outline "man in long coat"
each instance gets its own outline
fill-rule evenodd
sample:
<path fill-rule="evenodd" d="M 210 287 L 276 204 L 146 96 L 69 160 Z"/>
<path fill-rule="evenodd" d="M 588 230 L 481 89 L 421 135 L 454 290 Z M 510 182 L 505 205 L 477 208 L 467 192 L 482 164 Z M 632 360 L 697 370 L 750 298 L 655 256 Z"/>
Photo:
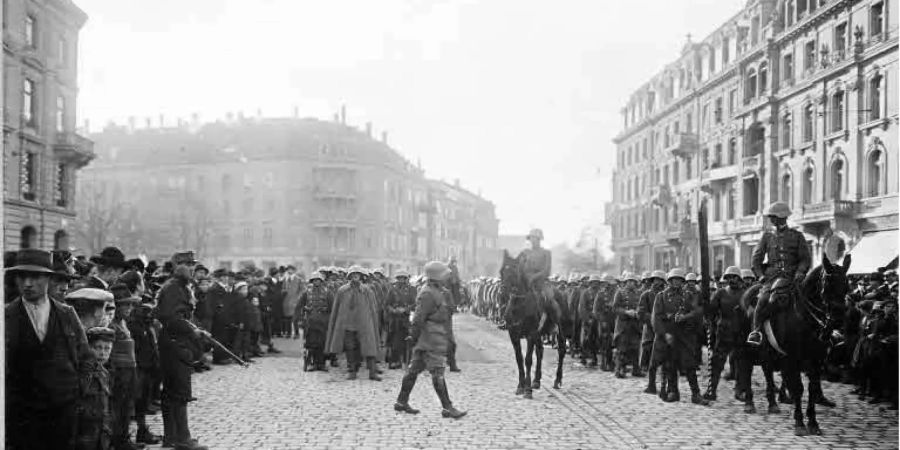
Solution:
<path fill-rule="evenodd" d="M 641 339 L 641 346 L 640 363 L 641 369 L 646 370 L 648 374 L 648 385 L 644 392 L 650 394 L 657 394 L 656 381 L 656 376 L 658 368 L 656 364 L 651 363 L 651 357 L 655 337 L 651 317 L 653 306 L 657 295 L 664 290 L 666 274 L 662 271 L 658 270 L 653 270 L 648 278 L 650 287 L 642 293 L 638 307 L 638 315 L 643 327 Z"/>
<path fill-rule="evenodd" d="M 409 284 L 409 273 L 401 269 L 395 275 L 395 282 L 388 295 L 384 310 L 387 333 L 387 343 L 388 351 L 387 360 L 389 369 L 394 369 L 402 367 L 403 363 L 408 362 L 406 338 L 409 334 L 410 320 L 410 313 L 415 306 L 417 292 L 415 287 Z"/>
<path fill-rule="evenodd" d="M 293 316 L 305 288 L 306 281 L 296 273 L 296 268 L 293 266 L 288 266 L 287 275 L 284 280 L 283 288 L 283 317 L 284 331 L 289 337 L 293 334 L 294 339 L 299 339 L 299 330 L 294 325 Z"/>
<path fill-rule="evenodd" d="M 615 295 L 613 303 L 613 310 L 616 316 L 613 338 L 615 359 L 615 373 L 617 378 L 624 378 L 627 365 L 632 364 L 632 374 L 637 377 L 642 376 L 638 356 L 642 330 L 637 311 L 641 294 L 638 288 L 638 279 L 634 274 L 630 274 L 625 277 L 625 284 Z"/>
<path fill-rule="evenodd" d="M 722 279 L 729 284 L 723 289 L 719 289 L 714 293 L 710 302 L 706 309 L 706 313 L 714 338 L 710 344 L 712 355 L 710 359 L 710 371 L 709 386 L 703 398 L 713 401 L 717 399 L 717 389 L 725 362 L 736 346 L 739 332 L 737 316 L 742 297 L 745 291 L 742 286 L 741 273 L 739 267 L 731 266 L 726 269 Z"/>
<path fill-rule="evenodd" d="M 329 324 L 325 347 L 327 352 L 336 354 L 342 352 L 346 353 L 349 374 L 348 379 L 355 380 L 363 358 L 365 358 L 369 374 L 369 379 L 376 381 L 381 381 L 375 366 L 375 359 L 378 354 L 379 335 L 376 326 L 377 316 L 374 302 L 369 298 L 368 289 L 361 284 L 361 277 L 364 269 L 358 266 L 352 266 L 348 274 L 349 282 L 338 289 L 334 305 L 329 320 Z"/>

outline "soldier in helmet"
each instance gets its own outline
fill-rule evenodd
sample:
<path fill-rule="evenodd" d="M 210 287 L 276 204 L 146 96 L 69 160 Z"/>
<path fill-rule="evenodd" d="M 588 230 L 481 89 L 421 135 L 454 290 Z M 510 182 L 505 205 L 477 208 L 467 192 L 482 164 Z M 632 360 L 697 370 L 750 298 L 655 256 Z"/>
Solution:
<path fill-rule="evenodd" d="M 756 283 L 757 280 L 755 275 L 752 270 L 748 269 L 741 269 L 741 276 L 745 289 L 749 289 L 752 285 Z"/>
<path fill-rule="evenodd" d="M 640 368 L 647 371 L 648 375 L 648 385 L 644 392 L 650 394 L 657 394 L 656 381 L 656 377 L 658 366 L 651 363 L 651 356 L 655 337 L 651 317 L 654 302 L 658 294 L 664 290 L 666 282 L 666 274 L 660 270 L 653 270 L 649 276 L 650 288 L 642 293 L 640 299 L 638 306 L 638 316 L 643 325 L 641 340 Z"/>
<path fill-rule="evenodd" d="M 625 278 L 625 284 L 615 295 L 613 303 L 613 310 L 616 316 L 613 340 L 615 347 L 614 351 L 615 361 L 615 376 L 624 379 L 627 365 L 632 365 L 632 374 L 636 377 L 642 376 L 638 359 L 638 354 L 640 347 L 641 334 L 642 330 L 637 311 L 639 304 L 641 293 L 639 289 L 639 281 L 637 276 L 629 273 Z"/>
<path fill-rule="evenodd" d="M 767 209 L 766 214 L 776 231 L 764 233 L 752 254 L 752 269 L 761 279 L 763 286 L 760 290 L 753 318 L 752 330 L 746 342 L 758 346 L 762 341 L 760 327 L 767 319 L 770 313 L 768 306 L 772 290 L 788 289 L 791 282 L 798 288 L 811 264 L 811 258 L 809 248 L 802 233 L 787 226 L 787 219 L 791 214 L 790 208 L 784 202 L 775 202 Z"/>
<path fill-rule="evenodd" d="M 551 269 L 551 254 L 549 250 L 541 247 L 541 241 L 544 237 L 541 229 L 532 229 L 526 237 L 531 244 L 531 248 L 523 250 L 519 256 L 524 258 L 524 265 L 523 274 L 532 290 L 540 296 L 542 307 L 542 315 L 540 323 L 541 330 L 546 321 L 548 312 L 552 314 L 553 323 L 559 323 L 560 310 L 553 300 L 553 293 L 548 281 Z"/>
<path fill-rule="evenodd" d="M 724 368 L 725 362 L 737 343 L 738 321 L 736 316 L 744 290 L 742 284 L 740 268 L 732 265 L 726 269 L 722 279 L 726 287 L 715 292 L 706 310 L 706 315 L 711 326 L 714 330 L 714 341 L 709 343 L 713 354 L 710 363 L 710 376 L 708 389 L 704 395 L 705 399 L 713 401 L 717 400 L 717 389 L 721 373 Z"/>

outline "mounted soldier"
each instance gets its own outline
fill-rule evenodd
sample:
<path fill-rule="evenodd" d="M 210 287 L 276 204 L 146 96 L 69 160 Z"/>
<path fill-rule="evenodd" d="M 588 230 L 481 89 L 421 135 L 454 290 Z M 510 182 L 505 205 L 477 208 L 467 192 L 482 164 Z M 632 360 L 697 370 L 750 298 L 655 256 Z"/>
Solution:
<path fill-rule="evenodd" d="M 765 214 L 775 228 L 775 232 L 765 232 L 752 253 L 752 268 L 756 275 L 760 277 L 762 284 L 753 318 L 752 329 L 746 343 L 757 346 L 763 342 L 760 328 L 771 315 L 770 298 L 773 292 L 789 292 L 798 288 L 811 265 L 811 257 L 808 245 L 802 233 L 787 226 L 787 219 L 791 214 L 791 210 L 785 202 L 775 202 L 770 205 Z"/>
<path fill-rule="evenodd" d="M 551 270 L 552 257 L 550 251 L 541 247 L 541 241 L 544 237 L 541 229 L 532 229 L 526 237 L 531 244 L 531 248 L 523 250 L 519 256 L 524 262 L 523 273 L 530 288 L 540 300 L 542 312 L 539 329 L 543 330 L 549 311 L 553 314 L 552 320 L 554 324 L 559 324 L 560 312 L 554 300 L 553 292 L 548 280 Z"/>

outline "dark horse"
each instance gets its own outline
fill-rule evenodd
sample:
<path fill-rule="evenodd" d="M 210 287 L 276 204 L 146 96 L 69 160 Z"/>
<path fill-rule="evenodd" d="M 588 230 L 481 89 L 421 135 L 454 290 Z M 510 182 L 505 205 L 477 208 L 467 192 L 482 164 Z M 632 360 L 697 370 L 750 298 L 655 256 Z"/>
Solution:
<path fill-rule="evenodd" d="M 760 354 L 767 359 L 770 366 L 779 367 L 794 406 L 795 434 L 799 436 L 822 434 L 816 417 L 815 404 L 822 397 L 820 377 L 826 354 L 827 346 L 824 336 L 828 320 L 827 313 L 830 305 L 842 302 L 849 289 L 846 274 L 851 262 L 851 256 L 846 254 L 842 265 L 832 264 L 824 254 L 822 264 L 809 272 L 799 288 L 773 292 L 769 304 L 773 311 L 764 327 L 765 343 L 760 349 Z M 802 406 L 803 385 L 801 376 L 804 371 L 809 379 L 806 415 L 808 423 L 805 427 Z M 759 288 L 752 288 L 745 293 L 745 297 L 758 294 Z"/>
<path fill-rule="evenodd" d="M 557 327 L 550 315 L 547 315 L 541 326 L 544 309 L 538 295 L 529 287 L 521 269 L 523 255 L 513 258 L 504 250 L 503 261 L 500 271 L 501 285 L 500 297 L 504 297 L 502 303 L 506 305 L 505 319 L 509 336 L 515 352 L 519 379 L 515 395 L 522 395 L 531 400 L 533 389 L 540 389 L 543 349 L 542 336 Z M 558 363 L 554 389 L 560 388 L 562 383 L 563 363 L 566 349 L 564 337 L 558 335 Z M 532 357 L 536 353 L 537 362 L 532 383 L 531 375 Z M 526 339 L 527 349 L 524 362 L 520 339 Z"/>

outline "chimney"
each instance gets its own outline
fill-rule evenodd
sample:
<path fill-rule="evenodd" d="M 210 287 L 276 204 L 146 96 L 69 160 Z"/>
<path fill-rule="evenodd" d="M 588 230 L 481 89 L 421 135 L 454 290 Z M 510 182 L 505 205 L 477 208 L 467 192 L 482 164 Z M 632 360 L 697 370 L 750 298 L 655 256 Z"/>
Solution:
<path fill-rule="evenodd" d="M 129 132 L 133 132 L 135 128 L 135 122 L 136 124 L 135 117 L 133 116 L 129 116 L 128 118 L 128 122 Z"/>
<path fill-rule="evenodd" d="M 372 136 L 372 123 L 370 122 L 366 122 L 366 131 L 367 137 L 371 138 Z"/>
<path fill-rule="evenodd" d="M 341 106 L 340 117 L 340 122 L 342 125 L 346 125 L 346 106 L 344 105 Z"/>
<path fill-rule="evenodd" d="M 386 131 L 382 131 L 381 136 L 381 140 L 386 146 L 388 142 L 387 139 L 387 133 Z"/>

